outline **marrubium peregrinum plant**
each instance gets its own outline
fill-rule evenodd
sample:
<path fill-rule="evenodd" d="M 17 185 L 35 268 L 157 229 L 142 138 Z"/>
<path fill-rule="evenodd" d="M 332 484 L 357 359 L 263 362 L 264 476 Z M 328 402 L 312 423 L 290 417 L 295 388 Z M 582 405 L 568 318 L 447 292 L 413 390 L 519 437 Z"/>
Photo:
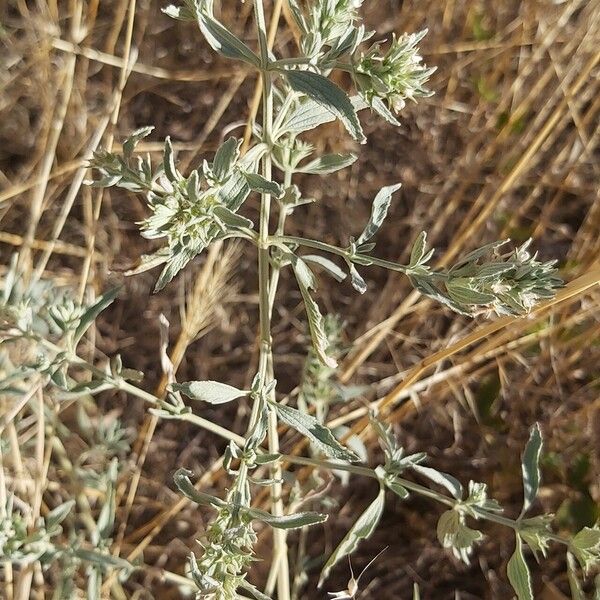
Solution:
<path fill-rule="evenodd" d="M 470 481 L 467 491 L 451 476 L 424 465 L 425 454 L 405 455 L 384 421 L 373 414 L 371 423 L 385 453 L 385 462 L 374 469 L 357 464 L 360 458 L 301 403 L 295 408 L 277 397 L 270 324 L 282 269 L 294 275 L 304 303 L 315 358 L 332 371 L 336 364 L 317 299 L 318 275 L 349 280 L 359 294 L 368 291 L 361 272 L 374 266 L 404 273 L 419 292 L 464 315 L 487 313 L 526 315 L 540 300 L 550 298 L 561 284 L 553 262 L 539 262 L 527 244 L 505 251 L 506 242 L 497 242 L 472 251 L 444 271 L 429 265 L 434 250 L 427 249 L 425 232 L 414 241 L 408 265 L 377 258 L 374 239 L 401 184 L 393 182 L 375 196 L 369 221 L 339 246 L 312 239 L 286 235 L 286 220 L 310 202 L 293 181 L 298 172 L 325 176 L 353 164 L 356 154 L 316 155 L 302 134 L 337 119 L 357 143 L 367 143 L 359 118 L 362 111 L 371 110 L 395 126 L 405 102 L 430 95 L 426 84 L 433 70 L 424 65 L 417 46 L 426 32 L 404 34 L 380 41 L 360 23 L 361 0 L 287 1 L 300 34 L 298 57 L 277 58 L 268 46 L 263 0 L 253 0 L 258 47 L 248 45 L 214 17 L 212 0 L 187 0 L 183 6 L 168 6 L 164 12 L 173 18 L 195 21 L 212 50 L 259 73 L 262 81 L 262 116 L 254 126 L 252 144 L 243 155 L 241 139 L 228 138 L 212 156 L 187 173 L 179 172 L 170 140 L 166 140 L 161 165 L 135 154 L 136 144 L 153 130 L 150 126 L 136 131 L 124 142 L 122 156 L 99 151 L 92 162 L 98 176 L 94 186 L 117 186 L 146 196 L 149 214 L 141 225 L 142 235 L 165 242 L 159 251 L 143 258 L 137 272 L 160 266 L 157 292 L 209 246 L 219 240 L 240 239 L 257 248 L 258 270 L 260 355 L 251 389 L 238 389 L 227 382 L 197 381 L 170 384 L 168 400 L 156 401 L 113 372 L 103 380 L 155 403 L 154 413 L 165 418 L 185 419 L 206 427 L 215 427 L 192 414 L 181 397 L 215 405 L 245 399 L 252 407 L 244 436 L 218 430 L 231 440 L 222 461 L 231 479 L 226 497 L 213 497 L 195 489 L 190 472 L 180 470 L 174 478 L 181 493 L 215 514 L 200 542 L 200 551 L 190 558 L 188 573 L 198 598 L 231 599 L 244 596 L 290 598 L 287 530 L 321 524 L 328 516 L 317 512 L 297 512 L 284 505 L 283 465 L 291 463 L 347 472 L 376 479 L 379 492 L 323 566 L 321 584 L 334 565 L 374 531 L 381 516 L 387 489 L 404 499 L 412 492 L 444 504 L 437 531 L 440 543 L 466 562 L 482 535 L 474 526 L 482 519 L 505 525 L 515 530 L 515 552 L 508 566 L 508 577 L 519 599 L 532 598 L 531 583 L 522 548 L 528 546 L 536 556 L 545 554 L 549 542 L 563 543 L 586 570 L 599 559 L 600 530 L 588 528 L 569 541 L 550 532 L 550 515 L 526 516 L 538 491 L 541 435 L 536 425 L 523 456 L 524 505 L 518 519 L 505 518 L 498 503 L 488 497 L 485 484 Z M 264 594 L 246 580 L 254 559 L 255 527 L 261 523 L 274 528 L 271 573 Z M 283 425 L 297 430 L 312 446 L 309 458 L 280 454 L 278 427 Z M 271 489 L 270 511 L 255 508 L 251 501 L 258 485 Z M 257 224 L 246 217 L 244 204 L 252 194 L 260 194 L 260 212 Z M 355 90 L 347 92 L 332 81 L 331 75 L 338 70 L 346 73 Z M 404 477 L 410 473 L 445 490 L 444 494 Z M 345 591 L 334 593 L 338 598 L 355 596 L 357 584 L 353 578 Z M 573 589 L 577 589 L 574 559 L 570 559 Z M 277 213 L 277 226 L 270 228 L 270 214 Z"/>

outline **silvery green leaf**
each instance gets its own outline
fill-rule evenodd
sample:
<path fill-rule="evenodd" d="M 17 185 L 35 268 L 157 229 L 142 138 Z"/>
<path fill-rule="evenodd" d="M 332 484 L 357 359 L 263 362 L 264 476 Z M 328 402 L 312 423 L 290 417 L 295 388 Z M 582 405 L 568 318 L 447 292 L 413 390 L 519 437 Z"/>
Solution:
<path fill-rule="evenodd" d="M 283 422 L 297 431 L 305 437 L 320 451 L 327 456 L 336 459 L 353 462 L 358 460 L 358 456 L 342 445 L 335 437 L 329 428 L 323 425 L 313 416 L 288 406 L 277 403 L 270 404 L 275 410 L 279 419 Z"/>
<path fill-rule="evenodd" d="M 166 175 L 169 181 L 174 182 L 181 180 L 181 176 L 177 170 L 175 165 L 174 158 L 174 154 L 171 142 L 170 137 L 166 136 L 163 157 L 163 167 Z"/>
<path fill-rule="evenodd" d="M 486 305 L 492 303 L 495 299 L 495 295 L 478 291 L 469 286 L 467 282 L 463 279 L 459 280 L 450 279 L 446 282 L 446 286 L 449 296 L 456 302 L 463 305 Z"/>
<path fill-rule="evenodd" d="M 74 556 L 75 556 L 83 561 L 97 564 L 104 567 L 116 568 L 129 570 L 133 567 L 127 560 L 107 553 L 106 554 L 95 550 L 90 550 L 82 548 L 78 548 L 73 551 Z"/>
<path fill-rule="evenodd" d="M 375 198 L 372 205 L 371 216 L 363 232 L 356 241 L 358 245 L 362 244 L 371 238 L 377 232 L 387 215 L 391 202 L 392 194 L 402 187 L 400 183 L 395 185 L 383 187 L 378 193 Z"/>
<path fill-rule="evenodd" d="M 192 483 L 190 477 L 193 473 L 188 470 L 181 468 L 176 471 L 174 475 L 174 481 L 176 486 L 184 496 L 200 505 L 207 505 L 217 509 L 223 508 L 227 505 L 223 500 L 197 490 Z"/>
<path fill-rule="evenodd" d="M 243 175 L 249 186 L 252 190 L 261 193 L 269 194 L 277 198 L 282 198 L 284 190 L 281 185 L 275 182 L 267 180 L 261 174 L 244 172 Z"/>
<path fill-rule="evenodd" d="M 387 487 L 402 499 L 406 499 L 409 495 L 409 493 L 407 489 L 396 481 L 391 480 L 390 482 L 386 481 L 386 487 Z"/>
<path fill-rule="evenodd" d="M 336 117 L 328 109 L 308 97 L 303 102 L 299 102 L 292 112 L 288 116 L 284 124 L 278 132 L 278 137 L 286 133 L 301 133 L 315 128 L 323 124 L 334 121 Z M 358 96 L 352 96 L 350 100 L 356 112 L 367 107 L 364 101 Z"/>
<path fill-rule="evenodd" d="M 44 522 L 45 520 L 46 529 L 50 530 L 62 523 L 72 509 L 75 503 L 74 499 L 61 504 L 55 508 L 45 517 Z"/>
<path fill-rule="evenodd" d="M 239 151 L 242 141 L 232 137 L 230 137 L 220 146 L 215 154 L 212 166 L 212 171 L 214 176 L 217 181 L 223 180 L 229 173 L 235 161 L 239 155 Z"/>
<path fill-rule="evenodd" d="M 427 261 L 423 261 L 425 254 L 427 235 L 426 231 L 422 231 L 418 236 L 415 241 L 412 248 L 411 252 L 409 265 L 412 267 L 419 265 Z"/>
<path fill-rule="evenodd" d="M 194 257 L 197 254 L 202 250 L 203 246 L 199 243 L 194 251 L 187 248 L 181 248 L 167 259 L 167 263 L 161 272 L 154 288 L 154 293 L 155 293 L 163 289 Z"/>
<path fill-rule="evenodd" d="M 457 479 L 450 475 L 436 470 L 432 468 L 415 464 L 411 466 L 415 471 L 447 489 L 452 495 L 452 496 L 458 500 L 462 499 L 463 489 L 461 484 Z"/>
<path fill-rule="evenodd" d="M 154 126 L 146 126 L 148 127 L 143 127 L 136 130 L 124 141 L 122 147 L 124 156 L 127 158 L 130 158 L 136 146 L 140 140 L 146 137 L 154 130 Z"/>
<path fill-rule="evenodd" d="M 179 384 L 179 383 L 170 384 L 169 389 L 174 392 L 180 392 L 192 399 L 202 401 L 211 404 L 223 404 L 245 396 L 249 393 L 248 392 L 220 382 L 208 380 L 209 381 L 192 381 Z"/>
<path fill-rule="evenodd" d="M 302 258 L 303 261 L 310 262 L 317 264 L 323 268 L 326 272 L 339 282 L 342 282 L 346 277 L 346 273 L 332 261 L 329 259 L 320 255 L 304 255 Z"/>
<path fill-rule="evenodd" d="M 213 214 L 225 224 L 230 227 L 249 228 L 253 228 L 253 222 L 249 219 L 230 210 L 224 206 L 215 206 L 213 210 Z"/>
<path fill-rule="evenodd" d="M 351 283 L 354 288 L 361 294 L 365 293 L 367 289 L 367 285 L 365 281 L 356 268 L 350 261 L 348 264 L 350 272 L 351 278 Z"/>
<path fill-rule="evenodd" d="M 301 166 L 296 169 L 297 172 L 309 174 L 329 174 L 342 169 L 352 164 L 356 161 L 357 157 L 355 154 L 341 154 L 337 153 L 324 155 L 311 161 L 305 165 Z"/>
<path fill-rule="evenodd" d="M 87 308 L 81 317 L 73 335 L 73 341 L 75 345 L 79 342 L 87 330 L 92 324 L 101 312 L 109 306 L 115 299 L 119 293 L 120 287 L 115 287 L 99 297 L 92 305 Z"/>
<path fill-rule="evenodd" d="M 419 587 L 417 583 L 414 583 L 413 586 L 413 600 L 421 600 L 420 592 Z"/>
<path fill-rule="evenodd" d="M 475 543 L 481 540 L 483 536 L 480 532 L 469 527 L 464 523 L 463 516 L 455 510 L 451 509 L 442 513 L 437 525 L 437 536 L 440 543 L 444 548 L 451 548 L 456 556 L 468 564 L 469 560 L 469 555 Z"/>
<path fill-rule="evenodd" d="M 575 558 L 571 552 L 567 552 L 567 571 L 571 595 L 572 600 L 586 600 L 577 572 L 577 567 Z"/>
<path fill-rule="evenodd" d="M 281 72 L 287 79 L 293 90 L 306 94 L 310 98 L 325 108 L 341 120 L 345 127 L 355 140 L 362 142 L 366 140 L 355 109 L 346 93 L 334 83 L 322 75 L 310 71 L 286 70 Z"/>
<path fill-rule="evenodd" d="M 534 600 L 530 573 L 523 554 L 523 546 L 520 536 L 516 533 L 516 545 L 514 553 L 508 563 L 507 568 L 507 576 L 517 596 L 518 600 Z"/>
<path fill-rule="evenodd" d="M 327 561 L 320 574 L 318 586 L 320 587 L 328 576 L 331 570 L 341 559 L 355 551 L 360 541 L 371 536 L 380 520 L 383 511 L 385 498 L 385 487 L 380 487 L 378 495 L 375 499 L 359 517 L 353 525 Z"/>
<path fill-rule="evenodd" d="M 270 464 L 279 461 L 281 458 L 281 454 L 261 454 L 256 456 L 255 463 L 261 465 Z"/>
<path fill-rule="evenodd" d="M 312 344 L 316 354 L 323 364 L 332 368 L 337 367 L 337 361 L 333 358 L 327 355 L 327 351 L 329 343 L 323 324 L 323 318 L 317 303 L 313 299 L 310 294 L 310 289 L 314 288 L 314 277 L 304 262 L 297 258 L 292 264 L 299 286 L 307 315 Z"/>
<path fill-rule="evenodd" d="M 228 58 L 233 59 L 241 60 L 256 67 L 260 67 L 261 62 L 259 58 L 247 45 L 215 19 L 207 11 L 200 8 L 197 12 L 197 17 L 200 29 L 211 47 L 217 52 Z"/>
<path fill-rule="evenodd" d="M 524 493 L 524 501 L 521 515 L 525 514 L 535 500 L 538 492 L 540 481 L 540 472 L 539 463 L 543 442 L 539 424 L 536 423 L 531 429 L 530 436 L 522 457 L 522 470 Z"/>
<path fill-rule="evenodd" d="M 389 109 L 385 103 L 382 99 L 378 97 L 374 97 L 370 104 L 371 108 L 380 116 L 384 119 L 391 124 L 395 126 L 400 126 L 400 123 Z"/>
<path fill-rule="evenodd" d="M 249 508 L 242 510 L 253 518 L 265 523 L 274 528 L 281 529 L 296 529 L 321 523 L 327 520 L 327 515 L 314 512 L 306 512 L 280 516 L 275 516 L 268 512 L 253 508 Z"/>
<path fill-rule="evenodd" d="M 254 586 L 248 582 L 244 579 L 242 579 L 239 585 L 240 588 L 252 595 L 255 600 L 272 600 L 270 597 L 263 593 Z"/>
<path fill-rule="evenodd" d="M 111 462 L 108 471 L 108 482 L 106 496 L 105 500 L 97 520 L 97 530 L 101 539 L 107 539 L 111 534 L 113 529 L 116 509 L 116 491 L 115 487 L 117 476 L 118 461 L 115 457 Z"/>
<path fill-rule="evenodd" d="M 585 527 L 574 536 L 569 546 L 569 550 L 576 556 L 582 568 L 586 574 L 589 572 L 590 567 L 600 564 L 600 525 L 596 524 L 593 528 Z"/>
<path fill-rule="evenodd" d="M 148 255 L 142 255 L 140 259 L 140 264 L 136 267 L 125 272 L 125 276 L 130 276 L 139 274 L 152 269 L 163 264 L 168 260 L 169 256 L 168 248 L 163 248 L 152 254 Z"/>
<path fill-rule="evenodd" d="M 250 188 L 244 176 L 239 172 L 235 172 L 228 178 L 226 182 L 219 190 L 218 195 L 221 200 L 231 211 L 235 212 L 239 209 L 250 193 Z"/>

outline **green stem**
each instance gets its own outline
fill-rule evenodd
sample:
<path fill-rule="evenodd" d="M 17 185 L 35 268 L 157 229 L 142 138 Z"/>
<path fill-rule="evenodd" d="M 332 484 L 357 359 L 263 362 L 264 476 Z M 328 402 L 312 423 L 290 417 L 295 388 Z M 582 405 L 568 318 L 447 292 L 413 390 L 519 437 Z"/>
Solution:
<path fill-rule="evenodd" d="M 410 267 L 368 255 L 359 254 L 353 255 L 346 249 L 315 240 L 294 236 L 276 235 L 269 238 L 272 243 L 277 244 L 294 244 L 311 248 L 336 255 L 353 262 L 353 258 L 359 258 L 369 262 L 370 264 L 391 270 L 407 274 L 411 271 Z"/>
<path fill-rule="evenodd" d="M 357 475 L 379 480 L 376 471 L 368 467 L 347 463 L 341 463 L 313 458 L 287 455 L 282 455 L 281 460 L 288 463 L 315 467 L 324 469 L 346 471 Z M 410 491 L 433 500 L 454 509 L 460 502 L 453 498 L 437 492 L 417 483 L 397 476 L 394 480 L 400 485 Z M 471 508 L 478 517 L 484 520 L 508 527 L 518 532 L 521 527 L 520 520 L 516 520 L 505 517 L 478 507 L 472 506 Z M 548 534 L 548 539 L 568 546 L 569 540 L 554 534 Z"/>
<path fill-rule="evenodd" d="M 260 345 L 258 373 L 264 386 L 267 382 L 268 375 L 272 376 L 271 306 L 270 299 L 274 292 L 270 292 L 269 258 L 270 254 L 269 241 L 269 224 L 271 196 L 263 192 L 261 200 L 258 257 L 259 291 Z M 262 158 L 262 174 L 268 181 L 272 180 L 272 160 L 271 155 L 273 120 L 273 92 L 271 75 L 268 71 L 269 55 L 263 0 L 255 0 L 254 5 L 262 68 L 262 104 L 263 108 L 262 129 L 263 141 L 270 150 Z M 274 563 L 277 567 L 278 600 L 290 600 L 289 571 L 285 531 L 274 529 Z M 279 452 L 279 444 L 276 413 L 272 409 L 268 409 L 268 436 L 269 452 Z M 275 483 L 271 488 L 272 513 L 277 516 L 283 515 L 282 487 L 280 483 Z M 280 480 L 280 468 L 278 464 L 273 471 L 273 476 L 276 481 Z M 273 389 L 270 400 L 275 400 L 275 393 Z M 243 464 L 239 472 L 248 468 Z M 256 400 L 253 409 L 260 403 Z"/>

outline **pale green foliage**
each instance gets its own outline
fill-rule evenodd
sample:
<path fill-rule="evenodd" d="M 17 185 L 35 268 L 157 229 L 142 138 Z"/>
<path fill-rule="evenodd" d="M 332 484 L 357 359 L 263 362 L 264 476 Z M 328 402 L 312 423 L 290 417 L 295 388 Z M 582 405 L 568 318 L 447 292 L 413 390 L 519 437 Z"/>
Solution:
<path fill-rule="evenodd" d="M 118 290 L 111 290 L 86 306 L 79 304 L 69 289 L 56 293 L 21 286 L 14 264 L 6 277 L 0 307 L 0 322 L 7 339 L 26 341 L 39 351 L 36 361 L 14 370 L 3 387 L 22 394 L 29 377 L 39 377 L 51 391 L 74 400 L 110 389 L 124 391 L 148 402 L 155 416 L 189 421 L 229 439 L 222 463 L 231 480 L 223 499 L 195 489 L 188 472 L 180 468 L 174 478 L 179 491 L 193 502 L 216 513 L 200 539 L 201 555 L 190 557 L 188 573 L 198 598 L 233 600 L 240 590 L 262 600 L 268 598 L 245 580 L 254 559 L 255 524 L 285 530 L 321 524 L 328 515 L 282 508 L 280 498 L 285 498 L 283 462 L 317 466 L 338 473 L 367 476 L 377 481 L 378 494 L 357 519 L 323 566 L 321 584 L 333 567 L 375 531 L 383 511 L 387 489 L 404 500 L 411 492 L 445 505 L 436 530 L 440 543 L 466 562 L 483 534 L 467 522 L 484 519 L 509 526 L 516 532 L 517 548 L 507 573 L 520 599 L 530 595 L 529 571 L 521 550 L 524 543 L 543 555 L 550 541 L 566 542 L 551 532 L 548 515 L 521 518 L 532 506 L 539 488 L 540 428 L 534 428 L 523 458 L 524 513 L 516 521 L 499 515 L 502 509 L 488 494 L 486 484 L 470 481 L 467 492 L 453 476 L 424 465 L 425 453 L 405 454 L 390 426 L 373 414 L 371 422 L 384 453 L 383 463 L 373 468 L 352 463 L 367 456 L 356 437 L 342 440 L 347 431 L 331 431 L 324 422 L 332 403 L 351 398 L 357 391 L 333 384 L 340 349 L 339 324 L 323 316 L 317 301 L 320 272 L 340 281 L 348 276 L 355 290 L 365 294 L 368 286 L 358 268 L 377 266 L 406 274 L 416 289 L 461 314 L 525 314 L 540 301 L 552 297 L 560 282 L 553 262 L 540 263 L 528 250 L 529 242 L 506 254 L 499 253 L 504 242 L 492 243 L 467 254 L 448 269 L 438 270 L 428 265 L 434 250 L 427 250 L 425 232 L 414 242 L 408 266 L 375 257 L 375 238 L 386 218 L 400 183 L 384 186 L 375 196 L 368 222 L 349 233 L 344 247 L 285 234 L 285 219 L 311 201 L 292 180 L 296 173 L 325 176 L 353 164 L 356 153 L 315 156 L 315 148 L 299 136 L 337 118 L 356 142 L 366 142 L 358 114 L 368 107 L 394 125 L 406 101 L 430 96 L 425 86 L 434 69 L 423 66 L 417 46 L 426 33 L 407 34 L 364 47 L 373 34 L 358 23 L 362 0 L 320 0 L 288 3 L 301 33 L 301 56 L 279 60 L 268 47 L 263 2 L 255 0 L 258 47 L 256 52 L 215 17 L 212 0 L 184 0 L 183 7 L 166 7 L 169 17 L 194 21 L 212 50 L 261 73 L 263 116 L 246 155 L 241 155 L 241 140 L 229 137 L 217 150 L 211 161 L 205 160 L 186 174 L 179 171 L 172 142 L 167 137 L 160 165 L 134 154 L 137 145 L 152 132 L 152 126 L 139 129 L 124 141 L 121 154 L 97 151 L 90 164 L 99 176 L 93 185 L 119 187 L 144 196 L 149 214 L 141 223 L 142 236 L 165 244 L 129 274 L 163 265 L 155 290 L 161 289 L 212 243 L 236 237 L 254 245 L 258 251 L 260 334 L 259 366 L 249 391 L 212 380 L 171 383 L 166 399 L 158 399 L 135 385 L 141 374 L 123 367 L 118 356 L 98 366 L 77 356 L 78 345 L 96 318 L 116 297 Z M 95 432 L 94 451 L 105 450 L 103 473 L 90 472 L 85 457 L 73 470 L 77 481 L 97 488 L 103 500 L 87 544 L 58 549 L 53 541 L 66 508 L 38 523 L 34 534 L 25 528 L 21 514 L 6 506 L 0 529 L 1 552 L 13 562 L 67 557 L 64 573 L 72 574 L 75 560 L 86 563 L 89 597 L 97 598 L 106 569 L 127 569 L 129 564 L 108 554 L 115 517 L 115 490 L 121 456 L 128 444 L 119 424 Z M 277 396 L 270 323 L 279 271 L 289 267 L 296 279 L 306 312 L 311 344 L 296 408 Z M 215 405 L 236 401 L 253 404 L 244 438 L 193 413 L 181 396 Z M 585 571 L 598 560 L 598 528 L 583 530 L 568 546 Z M 278 425 L 294 428 L 310 445 L 311 458 L 281 455 L 278 442 Z M 272 513 L 252 506 L 254 485 L 273 487 Z M 252 192 L 262 196 L 258 227 L 242 213 Z M 329 77 L 335 69 L 348 72 L 356 90 L 350 95 Z M 276 232 L 269 231 L 271 208 L 280 210 Z M 289 503 L 295 506 L 300 487 L 294 486 Z M 273 178 L 272 164 L 284 175 Z M 406 477 L 427 481 L 427 487 Z"/>

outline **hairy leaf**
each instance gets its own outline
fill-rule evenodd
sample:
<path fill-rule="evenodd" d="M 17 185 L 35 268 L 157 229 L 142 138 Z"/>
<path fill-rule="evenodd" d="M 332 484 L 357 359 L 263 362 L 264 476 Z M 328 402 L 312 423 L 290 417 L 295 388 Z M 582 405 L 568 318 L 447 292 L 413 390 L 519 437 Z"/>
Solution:
<path fill-rule="evenodd" d="M 86 310 L 81 317 L 73 335 L 73 340 L 75 345 L 79 342 L 87 330 L 92 324 L 101 312 L 109 306 L 114 301 L 118 294 L 120 287 L 115 287 L 101 296 L 90 306 Z"/>
<path fill-rule="evenodd" d="M 177 392 L 181 392 L 193 400 L 198 400 L 213 404 L 222 404 L 227 403 L 241 397 L 246 396 L 248 392 L 220 382 L 208 380 L 209 381 L 192 381 L 179 384 L 175 383 L 169 386 L 171 391 Z"/>
<path fill-rule="evenodd" d="M 332 154 L 324 155 L 311 161 L 305 165 L 298 167 L 296 172 L 311 174 L 317 174 L 321 175 L 333 173 L 346 167 L 352 164 L 356 161 L 357 157 L 356 155 L 351 153 L 352 154 Z"/>
<path fill-rule="evenodd" d="M 533 594 L 530 573 L 527 564 L 523 555 L 523 546 L 520 536 L 516 533 L 516 545 L 514 553 L 508 563 L 507 568 L 507 576 L 517 596 L 518 600 L 533 600 Z"/>
<path fill-rule="evenodd" d="M 523 508 L 521 514 L 522 515 L 527 511 L 535 500 L 538 492 L 540 481 L 540 472 L 539 463 L 543 442 L 541 432 L 537 422 L 531 429 L 530 436 L 522 457 L 522 471 L 524 491 L 524 499 Z"/>
<path fill-rule="evenodd" d="M 380 487 L 379 493 L 375 499 L 359 517 L 327 561 L 321 572 L 318 585 L 320 587 L 328 576 L 331 570 L 341 559 L 355 551 L 360 541 L 371 536 L 380 520 L 384 507 L 385 491 L 385 487 Z"/>
<path fill-rule="evenodd" d="M 305 512 L 279 516 L 275 516 L 268 512 L 253 508 L 244 510 L 248 515 L 269 525 L 274 528 L 281 529 L 296 529 L 321 523 L 327 520 L 328 516 L 324 514 L 313 512 Z"/>
<path fill-rule="evenodd" d="M 356 141 L 362 142 L 366 140 L 355 109 L 347 94 L 334 83 L 322 75 L 310 71 L 290 70 L 285 70 L 281 73 L 286 77 L 290 85 L 294 90 L 305 94 L 340 119 L 348 131 Z"/>
<path fill-rule="evenodd" d="M 241 60 L 256 67 L 260 67 L 261 62 L 258 56 L 242 41 L 219 22 L 206 10 L 201 9 L 196 11 L 199 27 L 211 47 L 217 52 L 228 58 L 233 59 Z"/>
<path fill-rule="evenodd" d="M 415 464 L 411 466 L 415 471 L 447 489 L 457 500 L 461 500 L 463 493 L 463 489 L 461 484 L 457 479 L 450 475 L 436 470 L 436 469 Z"/>
<path fill-rule="evenodd" d="M 337 367 L 337 361 L 331 357 L 327 355 L 327 351 L 329 343 L 323 324 L 323 318 L 318 306 L 310 294 L 310 289 L 314 289 L 314 277 L 311 272 L 303 261 L 296 256 L 292 264 L 299 286 L 307 315 L 312 344 L 317 355 L 323 364 L 332 368 Z"/>
<path fill-rule="evenodd" d="M 335 437 L 329 428 L 323 425 L 313 416 L 288 406 L 276 403 L 272 403 L 279 419 L 283 422 L 297 431 L 308 439 L 316 448 L 327 456 L 333 458 L 348 461 L 356 461 L 360 459 L 351 451 L 342 445 Z"/>
<path fill-rule="evenodd" d="M 393 193 L 400 189 L 401 184 L 383 187 L 378 193 L 375 198 L 372 205 L 371 216 L 364 230 L 357 240 L 357 244 L 361 244 L 373 237 L 380 227 L 387 215 L 391 202 L 391 198 Z"/>

